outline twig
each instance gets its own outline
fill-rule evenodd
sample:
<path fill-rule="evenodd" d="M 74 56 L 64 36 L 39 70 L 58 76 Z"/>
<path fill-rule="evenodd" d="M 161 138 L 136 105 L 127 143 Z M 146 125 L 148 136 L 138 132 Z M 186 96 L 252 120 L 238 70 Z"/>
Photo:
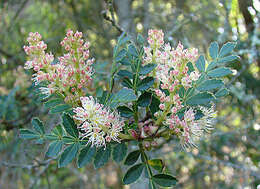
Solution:
<path fill-rule="evenodd" d="M 107 9 L 102 11 L 101 13 L 104 19 L 110 22 L 112 25 L 113 26 L 121 33 L 125 32 L 124 31 L 116 22 L 115 20 L 114 13 L 113 3 L 111 2 L 109 2 L 105 0 L 107 7 Z M 113 18 L 111 18 L 107 15 L 108 11 L 109 10 L 111 14 L 111 17 Z"/>

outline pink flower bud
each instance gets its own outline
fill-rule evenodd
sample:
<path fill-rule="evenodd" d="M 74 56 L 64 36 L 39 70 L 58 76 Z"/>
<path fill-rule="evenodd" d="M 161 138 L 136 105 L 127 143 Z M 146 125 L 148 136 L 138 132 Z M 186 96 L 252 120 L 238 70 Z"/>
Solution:
<path fill-rule="evenodd" d="M 165 104 L 160 104 L 159 107 L 162 111 L 163 110 L 165 109 Z"/>

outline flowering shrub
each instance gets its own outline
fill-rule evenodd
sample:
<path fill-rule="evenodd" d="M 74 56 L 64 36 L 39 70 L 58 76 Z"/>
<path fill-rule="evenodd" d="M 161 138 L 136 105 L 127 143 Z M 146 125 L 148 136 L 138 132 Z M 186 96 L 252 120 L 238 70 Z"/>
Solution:
<path fill-rule="evenodd" d="M 89 50 L 90 44 L 82 39 L 82 33 L 69 30 L 61 44 L 67 53 L 55 60 L 51 53 L 46 53 L 47 46 L 41 39 L 41 35 L 37 33 L 30 33 L 28 38 L 29 46 L 23 47 L 29 59 L 25 64 L 25 69 L 33 69 L 35 72 L 32 79 L 43 98 L 46 107 L 50 109 L 50 113 L 62 113 L 62 124 L 56 126 L 50 133 L 46 133 L 42 122 L 37 117 L 32 120 L 33 130 L 21 129 L 20 136 L 25 139 L 35 139 L 39 142 L 46 140 L 51 140 L 46 156 L 59 158 L 58 163 L 59 167 L 64 167 L 77 157 L 77 167 L 82 167 L 93 161 L 95 168 L 99 168 L 109 161 L 112 152 L 112 159 L 118 163 L 124 160 L 125 165 L 133 166 L 126 173 L 123 179 L 123 184 L 130 184 L 136 181 L 141 175 L 144 169 L 146 169 L 151 188 L 156 188 L 157 185 L 167 187 L 177 184 L 177 178 L 167 174 L 161 159 L 150 159 L 146 151 L 159 147 L 159 142 L 163 139 L 168 141 L 174 138 L 178 138 L 183 149 L 196 147 L 196 140 L 200 138 L 204 132 L 208 132 L 213 129 L 215 113 L 214 105 L 220 97 L 227 95 L 228 91 L 221 78 L 233 72 L 224 66 L 229 62 L 239 58 L 231 54 L 236 44 L 229 42 L 223 45 L 220 51 L 217 42 L 212 42 L 209 48 L 210 61 L 206 61 L 204 55 L 198 56 L 198 49 L 192 48 L 185 49 L 180 42 L 176 48 L 164 42 L 164 33 L 160 30 L 149 30 L 147 44 L 141 35 L 137 35 L 137 44 L 131 41 L 127 35 L 123 33 L 119 38 L 117 44 L 114 48 L 109 88 L 105 89 L 101 95 L 96 96 L 90 89 L 94 72 L 92 66 L 94 59 L 90 58 Z M 138 149 L 127 154 L 128 149 L 127 144 L 131 141 L 137 141 Z M 120 90 L 114 88 L 115 78 L 119 80 L 122 86 Z M 135 164 L 141 157 L 140 163 Z"/>

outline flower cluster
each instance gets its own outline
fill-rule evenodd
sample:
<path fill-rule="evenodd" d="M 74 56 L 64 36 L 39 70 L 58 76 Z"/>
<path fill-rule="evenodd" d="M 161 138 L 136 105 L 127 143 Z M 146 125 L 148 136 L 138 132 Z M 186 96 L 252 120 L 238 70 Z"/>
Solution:
<path fill-rule="evenodd" d="M 212 104 L 211 108 L 199 107 L 199 109 L 204 116 L 202 118 L 198 119 L 195 118 L 196 111 L 192 108 L 190 108 L 186 111 L 185 111 L 184 115 L 181 120 L 178 115 L 174 114 L 171 114 L 171 116 L 167 117 L 165 121 L 164 122 L 165 125 L 168 125 L 172 132 L 174 134 L 180 138 L 181 144 L 184 149 L 186 149 L 190 146 L 196 146 L 194 142 L 197 139 L 202 136 L 203 132 L 205 131 L 209 131 L 214 128 L 212 126 L 214 118 L 216 113 L 214 110 L 214 106 Z"/>
<path fill-rule="evenodd" d="M 91 66 L 95 60 L 89 58 L 89 47 L 90 45 L 88 41 L 85 42 L 82 38 L 82 33 L 78 31 L 74 33 L 72 30 L 68 30 L 65 38 L 61 43 L 67 53 L 63 56 L 58 58 L 60 63 L 56 64 L 54 62 L 54 56 L 50 53 L 46 53 L 47 45 L 41 40 L 42 36 L 38 33 L 30 33 L 28 38 L 29 46 L 24 46 L 24 50 L 28 56 L 28 60 L 25 64 L 25 69 L 32 69 L 37 72 L 33 76 L 33 81 L 35 81 L 36 85 L 43 81 L 47 81 L 48 85 L 47 87 L 41 87 L 40 89 L 42 93 L 48 96 L 53 93 L 58 92 L 62 94 L 66 97 L 65 100 L 66 102 L 73 103 L 79 101 L 79 97 L 85 95 L 84 89 L 88 87 L 91 83 L 92 79 L 93 70 Z"/>
<path fill-rule="evenodd" d="M 73 118 L 79 122 L 78 128 L 84 131 L 83 138 L 88 138 L 88 142 L 92 142 L 92 146 L 100 147 L 98 146 L 106 146 L 106 142 L 110 142 L 112 140 L 120 143 L 119 135 L 123 128 L 124 124 L 119 115 L 116 111 L 112 112 L 101 104 L 97 103 L 95 99 L 92 96 L 88 97 L 81 97 L 80 99 L 83 107 L 78 107 L 73 109 L 75 114 Z"/>
<path fill-rule="evenodd" d="M 179 91 L 182 87 L 186 90 L 192 87 L 192 84 L 199 79 L 200 75 L 199 71 L 196 69 L 195 62 L 198 57 L 198 50 L 193 48 L 188 49 L 184 49 L 180 41 L 176 49 L 172 48 L 169 44 L 164 44 L 164 33 L 160 30 L 149 30 L 148 35 L 148 39 L 149 47 L 144 47 L 145 54 L 143 64 L 146 65 L 152 63 L 156 63 L 157 67 L 150 75 L 156 79 L 155 87 L 154 91 L 156 95 L 160 100 L 159 111 L 154 114 L 157 117 L 156 126 L 162 123 L 171 129 L 175 135 L 179 136 L 184 147 L 190 146 L 194 145 L 193 136 L 201 136 L 204 127 L 208 127 L 211 122 L 211 115 L 206 114 L 201 120 L 195 120 L 195 110 L 191 108 L 186 111 L 182 119 L 179 118 L 178 112 L 184 108 L 182 100 L 179 95 Z M 203 113 L 214 112 L 213 107 L 205 112 L 203 108 Z M 194 71 L 189 71 L 189 63 L 194 69 Z"/>

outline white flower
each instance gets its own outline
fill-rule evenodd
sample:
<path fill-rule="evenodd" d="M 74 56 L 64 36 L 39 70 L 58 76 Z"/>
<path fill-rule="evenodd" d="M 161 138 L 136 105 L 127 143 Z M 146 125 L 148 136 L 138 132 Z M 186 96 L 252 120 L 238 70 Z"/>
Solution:
<path fill-rule="evenodd" d="M 200 73 L 196 71 L 194 71 L 190 73 L 190 79 L 193 81 L 197 81 L 199 79 L 200 75 Z"/>
<path fill-rule="evenodd" d="M 84 131 L 83 138 L 88 138 L 88 143 L 90 143 L 94 146 L 98 147 L 102 146 L 106 146 L 106 142 L 110 142 L 112 140 L 120 143 L 119 135 L 122 130 L 124 123 L 120 118 L 119 114 L 116 111 L 112 112 L 101 104 L 97 103 L 95 99 L 92 96 L 88 97 L 81 97 L 80 99 L 83 107 L 78 107 L 73 109 L 74 113 L 76 113 L 73 118 L 79 122 L 78 128 Z"/>
<path fill-rule="evenodd" d="M 216 107 L 212 104 L 210 108 L 208 108 L 201 106 L 199 107 L 202 112 L 204 115 L 201 119 L 197 120 L 197 123 L 200 124 L 205 131 L 208 132 L 213 129 L 214 129 L 213 126 L 216 115 L 217 112 L 214 110 L 215 108 Z"/>

